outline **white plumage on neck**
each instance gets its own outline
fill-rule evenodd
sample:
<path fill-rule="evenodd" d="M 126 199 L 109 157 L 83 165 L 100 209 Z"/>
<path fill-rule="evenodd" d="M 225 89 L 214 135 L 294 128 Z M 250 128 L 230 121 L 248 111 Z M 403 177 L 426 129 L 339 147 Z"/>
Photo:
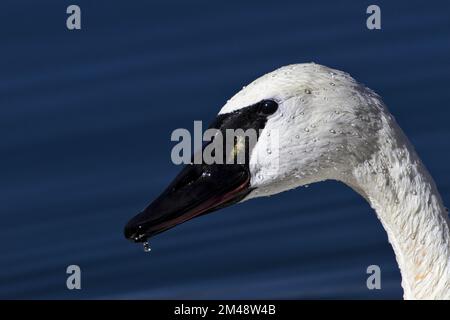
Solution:
<path fill-rule="evenodd" d="M 364 197 L 375 210 L 387 233 L 394 250 L 401 272 L 405 299 L 450 299 L 450 237 L 448 216 L 434 182 L 405 136 L 377 94 L 357 82 L 346 73 L 315 64 L 299 64 L 284 67 L 263 76 L 244 88 L 226 103 L 220 113 L 228 113 L 265 99 L 274 99 L 279 105 L 279 109 L 268 120 L 263 132 L 250 156 L 251 186 L 256 189 L 246 199 L 274 194 L 303 185 L 329 179 L 339 180 L 350 186 Z M 278 139 L 274 146 L 274 135 Z"/>
<path fill-rule="evenodd" d="M 378 151 L 373 153 L 369 159 L 354 167 L 348 180 L 342 180 L 354 188 L 366 198 L 376 212 L 388 235 L 389 240 L 393 247 L 401 272 L 405 299 L 450 299 L 450 254 L 449 223 L 446 211 L 434 182 L 411 145 L 395 122 L 389 116 L 383 119 L 383 128 L 379 131 Z"/>

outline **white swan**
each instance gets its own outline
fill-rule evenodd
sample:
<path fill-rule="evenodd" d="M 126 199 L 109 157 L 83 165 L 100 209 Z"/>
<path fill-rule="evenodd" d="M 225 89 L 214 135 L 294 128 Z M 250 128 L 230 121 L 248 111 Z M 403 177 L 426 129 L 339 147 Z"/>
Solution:
<path fill-rule="evenodd" d="M 409 142 L 377 94 L 357 82 L 346 73 L 312 63 L 286 66 L 265 75 L 245 87 L 225 104 L 219 113 L 218 128 L 247 119 L 246 125 L 253 125 L 264 129 L 251 152 L 246 175 L 242 169 L 219 169 L 208 166 L 199 167 L 187 166 L 166 191 L 145 210 L 129 222 L 125 231 L 127 237 L 138 242 L 194 217 L 230 204 L 252 198 L 271 195 L 300 186 L 329 179 L 341 181 L 362 195 L 372 206 L 385 229 L 396 256 L 401 273 L 405 299 L 450 299 L 450 236 L 448 215 L 434 182 Z M 231 185 L 204 180 L 205 172 L 216 181 L 224 180 Z M 270 132 L 278 134 L 278 145 L 274 145 Z M 259 120 L 266 106 L 269 110 L 264 121 Z M 206 184 L 208 188 L 198 189 Z M 188 193 L 189 199 L 183 198 Z"/>

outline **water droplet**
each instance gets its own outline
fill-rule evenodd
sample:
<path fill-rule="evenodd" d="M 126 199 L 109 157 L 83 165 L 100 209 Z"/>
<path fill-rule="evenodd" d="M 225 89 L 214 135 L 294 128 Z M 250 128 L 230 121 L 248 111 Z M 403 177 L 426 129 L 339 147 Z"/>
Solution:
<path fill-rule="evenodd" d="M 334 129 L 330 129 L 329 131 L 330 133 L 335 134 L 336 132 Z"/>
<path fill-rule="evenodd" d="M 273 152 L 269 149 L 267 149 L 267 153 L 270 154 Z"/>
<path fill-rule="evenodd" d="M 357 126 L 353 123 L 351 123 L 351 126 L 353 127 Z"/>
<path fill-rule="evenodd" d="M 300 115 L 304 115 L 304 112 L 300 112 Z"/>
<path fill-rule="evenodd" d="M 336 74 L 337 73 L 331 72 L 330 71 L 330 75 L 333 80 L 334 78 Z"/>
<path fill-rule="evenodd" d="M 331 82 L 330 84 L 331 86 L 335 86 L 335 83 Z"/>
<path fill-rule="evenodd" d="M 304 130 L 305 132 L 309 132 L 310 131 L 309 128 L 305 128 Z"/>
<path fill-rule="evenodd" d="M 295 138 L 298 139 L 299 139 L 299 135 L 296 135 Z"/>
<path fill-rule="evenodd" d="M 307 94 L 311 94 L 311 90 L 309 89 L 305 89 L 305 93 Z"/>
<path fill-rule="evenodd" d="M 412 192 L 413 195 L 417 195 L 417 193 L 415 190 L 413 191 Z"/>
<path fill-rule="evenodd" d="M 150 242 L 147 241 L 143 242 L 143 246 L 144 252 L 150 252 L 151 250 L 150 245 L 149 247 L 149 243 Z"/>
<path fill-rule="evenodd" d="M 309 188 L 309 185 L 307 184 L 303 186 L 306 188 Z"/>

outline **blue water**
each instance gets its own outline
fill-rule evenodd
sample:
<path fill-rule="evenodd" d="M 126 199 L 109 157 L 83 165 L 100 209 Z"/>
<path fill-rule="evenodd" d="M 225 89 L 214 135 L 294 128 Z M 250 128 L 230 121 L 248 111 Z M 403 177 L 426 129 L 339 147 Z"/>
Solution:
<path fill-rule="evenodd" d="M 367 203 L 347 187 L 336 182 L 325 182 L 265 199 L 251 201 L 190 221 L 151 240 L 152 252 L 146 255 L 140 246 L 127 242 L 122 235 L 124 223 L 153 199 L 181 169 L 170 162 L 170 132 L 179 127 L 193 128 L 193 120 L 210 121 L 229 97 L 254 78 L 285 64 L 313 61 L 346 71 L 381 95 L 411 140 L 434 177 L 446 203 L 450 204 L 450 1 L 376 1 L 382 8 L 382 31 L 368 31 L 365 26 L 367 1 L 321 1 L 216 3 L 191 1 L 160 3 L 145 1 L 34 1 L 2 0 L 0 9 L 0 298 L 64 298 L 381 298 L 398 299 L 402 297 L 398 267 L 382 226 Z M 74 2 L 82 8 L 82 31 L 68 31 L 65 27 L 66 7 Z M 369 291 L 366 287 L 366 267 L 373 264 L 380 265 L 382 273 L 382 290 Z M 66 266 L 78 264 L 82 271 L 82 290 L 66 290 Z"/>

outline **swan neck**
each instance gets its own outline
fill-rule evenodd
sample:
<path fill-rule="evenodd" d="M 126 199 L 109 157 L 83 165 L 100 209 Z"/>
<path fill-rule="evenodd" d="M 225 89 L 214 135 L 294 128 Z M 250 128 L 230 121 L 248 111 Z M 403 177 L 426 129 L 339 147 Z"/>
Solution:
<path fill-rule="evenodd" d="M 387 233 L 389 241 L 393 247 L 402 277 L 402 284 L 405 299 L 450 299 L 450 239 L 448 214 L 432 178 L 399 127 L 393 122 L 387 126 L 385 131 L 380 134 L 380 142 L 377 151 L 373 153 L 370 159 L 359 165 L 353 172 L 353 181 L 348 183 L 357 191 L 366 198 L 375 211 Z"/>

